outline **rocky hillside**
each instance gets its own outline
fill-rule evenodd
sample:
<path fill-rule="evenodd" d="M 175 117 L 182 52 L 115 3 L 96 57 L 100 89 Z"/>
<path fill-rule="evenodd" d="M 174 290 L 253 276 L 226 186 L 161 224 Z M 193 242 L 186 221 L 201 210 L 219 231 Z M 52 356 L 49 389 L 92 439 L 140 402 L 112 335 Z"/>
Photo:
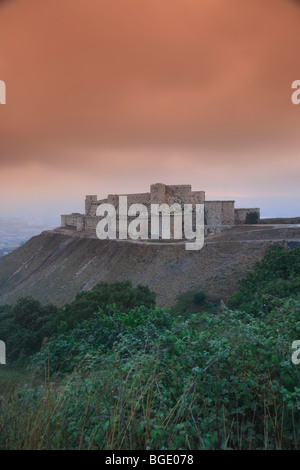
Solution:
<path fill-rule="evenodd" d="M 92 236 L 86 237 L 71 231 L 54 230 L 41 233 L 10 254 L 0 259 L 0 303 L 14 303 L 18 297 L 31 295 L 43 302 L 50 302 L 61 305 L 73 299 L 77 292 L 90 288 L 100 281 L 131 280 L 133 284 L 146 284 L 157 293 L 158 305 L 171 305 L 178 294 L 190 289 L 203 290 L 211 300 L 226 300 L 236 289 L 238 280 L 250 270 L 256 260 L 261 259 L 267 247 L 274 242 L 283 243 L 300 240 L 300 228 L 296 226 L 279 226 L 250 226 L 236 227 L 232 230 L 212 237 L 207 240 L 203 249 L 199 251 L 186 251 L 182 244 L 175 245 L 161 244 L 133 243 L 121 241 L 101 241 Z"/>

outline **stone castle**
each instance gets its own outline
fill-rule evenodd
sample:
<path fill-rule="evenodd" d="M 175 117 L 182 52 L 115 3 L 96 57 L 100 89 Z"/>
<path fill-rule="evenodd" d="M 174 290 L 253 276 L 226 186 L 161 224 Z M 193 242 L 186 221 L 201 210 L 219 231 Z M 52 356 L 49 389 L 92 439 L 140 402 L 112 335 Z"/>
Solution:
<path fill-rule="evenodd" d="M 191 185 L 167 185 L 158 183 L 151 185 L 150 192 L 133 194 L 123 194 L 120 196 L 127 196 L 128 206 L 139 203 L 145 205 L 148 209 L 151 204 L 167 204 L 170 206 L 175 203 L 179 203 L 180 205 L 189 204 L 193 206 L 197 204 L 204 204 L 204 213 L 205 235 L 214 234 L 233 227 L 235 225 L 244 224 L 246 221 L 247 214 L 256 213 L 259 218 L 260 214 L 260 208 L 234 208 L 235 201 L 209 201 L 205 200 L 205 191 L 192 191 Z M 98 200 L 96 195 L 87 195 L 85 201 L 85 214 L 75 213 L 61 216 L 61 227 L 78 231 L 95 231 L 98 221 L 102 219 L 96 213 L 98 206 L 105 203 L 111 204 L 117 209 L 120 195 L 110 194 L 106 199 Z"/>

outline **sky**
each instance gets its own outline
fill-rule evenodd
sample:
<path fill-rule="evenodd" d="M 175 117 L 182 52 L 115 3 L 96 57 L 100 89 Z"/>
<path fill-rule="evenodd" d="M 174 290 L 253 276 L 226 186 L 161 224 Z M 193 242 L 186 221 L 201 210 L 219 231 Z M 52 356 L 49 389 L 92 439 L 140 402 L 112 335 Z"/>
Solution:
<path fill-rule="evenodd" d="M 0 0 L 0 80 L 5 81 L 7 93 L 6 104 L 0 106 L 0 216 L 57 217 L 64 213 L 84 211 L 85 194 L 96 194 L 101 198 L 109 194 L 149 191 L 150 184 L 160 182 L 167 184 L 191 184 L 193 190 L 205 190 L 207 200 L 222 199 L 236 200 L 236 207 L 260 207 L 262 217 L 299 216 L 300 178 L 300 107 L 291 103 L 291 83 L 300 78 L 300 2 L 287 0 Z"/>

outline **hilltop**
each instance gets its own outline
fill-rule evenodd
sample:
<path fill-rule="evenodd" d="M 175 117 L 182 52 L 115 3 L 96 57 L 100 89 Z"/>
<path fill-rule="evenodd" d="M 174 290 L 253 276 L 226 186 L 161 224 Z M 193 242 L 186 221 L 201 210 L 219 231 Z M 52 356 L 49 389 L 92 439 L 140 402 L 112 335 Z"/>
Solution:
<path fill-rule="evenodd" d="M 295 225 L 263 225 L 247 226 L 243 225 L 207 238 L 203 249 L 199 251 L 186 251 L 182 243 L 175 244 L 139 242 L 98 240 L 92 232 L 82 234 L 69 230 L 58 229 L 44 232 L 32 238 L 15 251 L 0 259 L 0 304 L 13 303 L 20 297 L 31 295 L 44 303 L 50 302 L 61 306 L 74 298 L 77 292 L 90 289 L 100 281 L 132 280 L 133 285 L 144 284 L 157 293 L 157 301 L 160 306 L 171 305 L 178 294 L 191 289 L 202 290 L 213 300 L 225 300 L 236 291 L 238 280 L 251 270 L 255 262 L 263 257 L 266 249 L 273 243 L 280 243 L 294 247 L 300 243 L 300 227 Z"/>

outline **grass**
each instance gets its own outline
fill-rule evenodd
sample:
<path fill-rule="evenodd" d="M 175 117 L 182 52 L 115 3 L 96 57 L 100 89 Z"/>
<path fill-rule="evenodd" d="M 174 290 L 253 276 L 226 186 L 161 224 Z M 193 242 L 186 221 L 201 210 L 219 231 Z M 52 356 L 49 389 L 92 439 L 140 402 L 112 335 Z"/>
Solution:
<path fill-rule="evenodd" d="M 216 448 L 207 437 L 207 424 L 215 429 L 219 449 L 257 449 L 257 407 L 254 408 L 252 416 L 246 419 L 237 409 L 232 412 L 220 402 L 212 418 L 209 395 L 202 400 L 197 391 L 197 377 L 184 385 L 181 395 L 174 397 L 172 408 L 164 405 L 165 397 L 161 385 L 163 377 L 158 369 L 159 351 L 155 360 L 149 369 L 149 358 L 146 354 L 142 355 L 126 371 L 121 363 L 115 362 L 113 369 L 109 374 L 103 362 L 103 371 L 84 372 L 80 367 L 61 382 L 50 379 L 46 369 L 44 380 L 33 374 L 29 376 L 23 371 L 2 371 L 1 377 L 4 387 L 1 401 L 0 448 L 12 450 L 61 450 L 65 449 L 86 450 L 108 450 L 173 449 L 201 450 Z M 293 437 L 284 435 L 283 424 L 286 415 L 291 415 L 294 423 L 297 410 L 288 410 L 276 395 L 266 394 L 260 406 L 264 413 L 259 417 L 261 423 L 260 448 L 280 450 L 288 445 L 296 449 L 300 446 L 296 425 L 293 426 Z M 213 361 L 207 365 L 207 370 L 215 367 Z M 201 413 L 194 412 L 200 405 Z"/>

